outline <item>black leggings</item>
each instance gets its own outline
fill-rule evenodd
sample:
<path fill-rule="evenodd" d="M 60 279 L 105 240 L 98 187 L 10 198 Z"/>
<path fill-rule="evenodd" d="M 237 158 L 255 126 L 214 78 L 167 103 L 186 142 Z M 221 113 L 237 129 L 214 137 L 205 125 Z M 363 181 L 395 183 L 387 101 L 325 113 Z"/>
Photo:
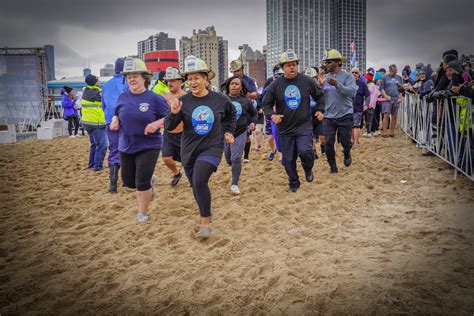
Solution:
<path fill-rule="evenodd" d="M 120 152 L 121 172 L 122 181 L 125 187 L 136 189 L 139 191 L 148 191 L 151 187 L 151 181 L 160 150 L 158 149 L 150 149 L 131 154 Z"/>
<path fill-rule="evenodd" d="M 72 135 L 73 127 L 74 129 L 74 135 L 76 135 L 78 134 L 79 124 L 79 118 L 76 116 L 71 116 L 67 118 L 68 124 L 68 131 L 70 136 Z"/>
<path fill-rule="evenodd" d="M 186 174 L 190 183 L 192 183 L 192 187 L 194 196 L 199 208 L 201 217 L 211 217 L 211 194 L 208 183 L 211 175 L 217 170 L 216 166 L 208 162 L 199 160 L 194 163 L 193 169 L 186 169 Z"/>

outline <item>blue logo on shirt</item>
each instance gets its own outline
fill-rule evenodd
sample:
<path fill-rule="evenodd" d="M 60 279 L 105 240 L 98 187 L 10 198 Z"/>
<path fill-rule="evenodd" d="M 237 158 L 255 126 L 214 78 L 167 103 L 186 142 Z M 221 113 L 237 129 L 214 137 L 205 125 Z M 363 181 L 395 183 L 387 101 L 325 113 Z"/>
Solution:
<path fill-rule="evenodd" d="M 212 129 L 214 121 L 214 114 L 212 110 L 208 106 L 202 105 L 195 108 L 192 114 L 192 121 L 193 127 L 195 131 L 198 135 L 205 135 L 209 133 Z"/>
<path fill-rule="evenodd" d="M 237 120 L 239 119 L 242 113 L 242 107 L 241 103 L 240 103 L 236 101 L 232 101 L 233 104 L 236 110 L 236 116 Z"/>
<path fill-rule="evenodd" d="M 314 101 L 311 97 L 310 102 L 310 107 L 312 108 L 316 107 L 317 104 L 316 101 Z"/>
<path fill-rule="evenodd" d="M 285 101 L 287 105 L 291 110 L 295 110 L 300 105 L 301 99 L 301 94 L 299 89 L 294 85 L 289 85 L 285 90 Z"/>

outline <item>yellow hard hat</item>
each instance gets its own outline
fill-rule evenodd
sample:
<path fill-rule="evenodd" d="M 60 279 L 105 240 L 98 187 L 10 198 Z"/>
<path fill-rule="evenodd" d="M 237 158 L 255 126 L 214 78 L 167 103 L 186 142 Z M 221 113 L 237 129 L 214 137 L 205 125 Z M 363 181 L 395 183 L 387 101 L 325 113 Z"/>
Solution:
<path fill-rule="evenodd" d="M 279 65 L 282 67 L 285 63 L 292 62 L 294 61 L 299 62 L 299 60 L 296 54 L 293 49 L 287 49 L 287 51 L 286 51 L 280 55 L 279 60 Z"/>
<path fill-rule="evenodd" d="M 122 74 L 137 73 L 144 73 L 151 74 L 151 72 L 147 69 L 146 65 L 143 60 L 139 59 L 140 58 L 127 57 L 124 62 L 124 66 L 123 69 Z"/>
<path fill-rule="evenodd" d="M 182 73 L 183 76 L 185 76 L 192 73 L 204 73 L 208 74 L 208 79 L 211 80 L 215 77 L 215 73 L 210 69 L 208 67 L 204 61 L 192 55 L 188 55 L 190 56 L 187 56 L 184 62 L 184 70 Z"/>
<path fill-rule="evenodd" d="M 318 73 L 316 69 L 312 67 L 309 67 L 308 69 L 307 67 L 304 73 L 306 76 L 311 77 L 313 78 L 318 76 Z"/>
<path fill-rule="evenodd" d="M 346 57 L 343 57 L 341 53 L 338 51 L 334 49 L 326 49 L 324 52 L 323 56 L 322 61 L 333 60 L 339 60 L 343 62 L 347 61 L 346 60 Z"/>
<path fill-rule="evenodd" d="M 243 65 L 241 61 L 239 60 L 233 60 L 230 65 L 230 72 L 234 72 L 243 68 Z"/>

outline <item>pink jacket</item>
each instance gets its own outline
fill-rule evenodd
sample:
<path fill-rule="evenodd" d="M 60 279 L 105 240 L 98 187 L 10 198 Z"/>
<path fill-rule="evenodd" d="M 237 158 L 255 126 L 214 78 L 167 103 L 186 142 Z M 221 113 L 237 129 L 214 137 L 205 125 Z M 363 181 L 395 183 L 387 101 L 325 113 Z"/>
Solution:
<path fill-rule="evenodd" d="M 378 96 L 380 95 L 380 91 L 379 86 L 373 83 L 369 83 L 368 85 L 368 89 L 370 94 L 369 108 L 375 109 Z"/>

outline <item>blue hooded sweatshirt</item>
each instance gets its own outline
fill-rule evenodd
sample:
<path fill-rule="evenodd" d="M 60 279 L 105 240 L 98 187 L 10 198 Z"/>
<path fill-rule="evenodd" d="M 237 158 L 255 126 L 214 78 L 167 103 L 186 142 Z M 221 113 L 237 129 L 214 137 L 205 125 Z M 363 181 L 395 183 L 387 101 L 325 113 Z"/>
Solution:
<path fill-rule="evenodd" d="M 117 102 L 119 96 L 124 92 L 128 91 L 128 86 L 125 78 L 120 74 L 115 74 L 108 82 L 104 84 L 102 94 L 102 107 L 104 111 L 105 116 L 106 124 L 110 124 L 114 115 Z"/>
<path fill-rule="evenodd" d="M 76 101 L 75 99 L 71 100 L 69 97 L 67 92 L 63 89 L 61 90 L 62 100 L 62 106 L 64 111 L 63 114 L 64 119 L 66 119 L 69 117 L 79 116 L 77 111 L 74 107 L 74 105 Z"/>

